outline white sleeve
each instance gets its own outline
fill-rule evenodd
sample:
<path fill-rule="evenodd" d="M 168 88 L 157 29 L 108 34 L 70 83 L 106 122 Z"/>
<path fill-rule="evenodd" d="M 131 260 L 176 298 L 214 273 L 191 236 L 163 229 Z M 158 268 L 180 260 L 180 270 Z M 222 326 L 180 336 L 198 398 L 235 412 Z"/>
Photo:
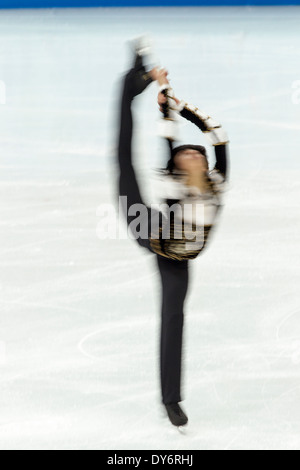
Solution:
<path fill-rule="evenodd" d="M 178 105 L 174 99 L 175 95 L 173 90 L 169 84 L 164 84 L 159 87 L 159 92 L 164 93 L 168 101 L 168 116 L 162 116 L 162 117 L 159 123 L 159 136 L 172 140 L 178 140 L 178 118 L 180 111 L 184 108 L 184 103 L 182 100 Z"/>
<path fill-rule="evenodd" d="M 225 179 L 221 172 L 216 169 L 213 169 L 213 170 L 209 172 L 209 176 L 214 185 L 214 186 L 217 191 L 218 192 L 222 193 L 226 191 L 227 187 L 227 184 Z"/>

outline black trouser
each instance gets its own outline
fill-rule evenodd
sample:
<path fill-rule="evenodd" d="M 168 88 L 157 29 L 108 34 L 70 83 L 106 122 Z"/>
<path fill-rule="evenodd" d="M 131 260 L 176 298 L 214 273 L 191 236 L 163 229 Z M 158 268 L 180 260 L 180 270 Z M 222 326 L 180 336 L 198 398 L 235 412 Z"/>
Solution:
<path fill-rule="evenodd" d="M 162 299 L 161 320 L 160 357 L 160 368 L 162 399 L 163 404 L 181 401 L 181 376 L 182 354 L 182 345 L 184 314 L 184 306 L 188 285 L 188 261 L 176 261 L 156 254 L 158 267 L 160 272 L 162 289 L 161 294 Z M 124 82 L 124 89 L 122 95 L 120 135 L 118 154 L 118 162 L 120 171 L 119 182 L 119 196 L 127 196 L 128 208 L 135 203 L 144 204 L 140 192 L 132 162 L 131 142 L 132 138 L 132 115 L 131 108 L 132 96 L 128 84 L 132 72 L 128 72 Z M 137 238 L 137 242 L 143 247 L 153 252 L 148 239 Z M 126 219 L 129 225 L 135 218 L 125 213 Z M 150 208 L 147 208 L 147 216 L 150 230 Z"/>
<path fill-rule="evenodd" d="M 184 316 L 184 303 L 188 287 L 188 261 L 179 261 L 173 260 L 157 255 L 158 266 L 160 271 L 162 286 L 161 332 L 160 351 L 160 365 L 162 396 L 162 400 L 164 404 L 181 401 L 181 375 L 182 353 L 182 343 Z"/>

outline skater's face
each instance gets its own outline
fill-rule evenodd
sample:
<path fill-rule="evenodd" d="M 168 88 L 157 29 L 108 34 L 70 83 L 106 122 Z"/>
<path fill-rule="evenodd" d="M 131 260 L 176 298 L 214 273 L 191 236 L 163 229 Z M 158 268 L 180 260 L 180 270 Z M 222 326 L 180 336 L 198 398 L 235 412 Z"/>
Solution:
<path fill-rule="evenodd" d="M 174 163 L 177 169 L 187 172 L 188 174 L 195 173 L 195 172 L 199 174 L 207 172 L 208 168 L 208 165 L 206 156 L 202 154 L 198 151 L 193 149 L 186 149 L 181 151 L 176 154 L 174 159 Z"/>

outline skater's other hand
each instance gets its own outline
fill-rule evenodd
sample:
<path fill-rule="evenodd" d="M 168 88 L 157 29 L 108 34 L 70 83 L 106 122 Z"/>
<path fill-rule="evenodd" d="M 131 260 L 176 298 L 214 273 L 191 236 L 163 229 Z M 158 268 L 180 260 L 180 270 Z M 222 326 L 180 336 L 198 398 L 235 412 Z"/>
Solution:
<path fill-rule="evenodd" d="M 165 69 L 159 69 L 158 67 L 154 67 L 149 73 L 149 74 L 153 80 L 157 81 L 159 85 L 168 84 L 169 84 L 168 77 L 167 79 L 168 73 L 169 72 Z"/>
<path fill-rule="evenodd" d="M 160 92 L 158 95 L 158 103 L 160 111 L 163 112 L 163 103 L 164 105 L 167 101 L 167 100 L 166 96 L 162 93 Z"/>
<path fill-rule="evenodd" d="M 167 98 L 161 91 L 158 95 L 158 103 L 160 111 L 163 112 L 163 104 L 165 104 L 167 102 Z M 172 98 L 175 100 L 176 104 L 178 104 L 181 102 L 176 97 Z"/>
<path fill-rule="evenodd" d="M 158 76 L 157 80 L 160 86 L 165 84 L 169 84 L 169 82 L 168 77 L 167 79 L 169 72 L 165 69 L 163 68 L 158 70 Z"/>
<path fill-rule="evenodd" d="M 153 68 L 153 69 L 149 71 L 149 75 L 150 75 L 153 81 L 157 81 L 158 79 L 159 71 L 158 67 L 157 67 Z"/>

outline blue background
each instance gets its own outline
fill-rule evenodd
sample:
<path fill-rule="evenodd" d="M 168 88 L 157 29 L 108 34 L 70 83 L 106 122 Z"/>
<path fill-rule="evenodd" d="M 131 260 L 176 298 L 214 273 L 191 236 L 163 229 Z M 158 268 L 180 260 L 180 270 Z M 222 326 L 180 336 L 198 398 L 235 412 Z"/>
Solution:
<path fill-rule="evenodd" d="M 144 0 L 146 1 L 138 0 L 0 0 L 0 8 L 32 8 L 67 7 L 111 7 L 134 6 L 223 6 L 246 5 L 300 5 L 300 0 L 286 0 L 285 2 L 281 0 L 185 0 Z"/>

